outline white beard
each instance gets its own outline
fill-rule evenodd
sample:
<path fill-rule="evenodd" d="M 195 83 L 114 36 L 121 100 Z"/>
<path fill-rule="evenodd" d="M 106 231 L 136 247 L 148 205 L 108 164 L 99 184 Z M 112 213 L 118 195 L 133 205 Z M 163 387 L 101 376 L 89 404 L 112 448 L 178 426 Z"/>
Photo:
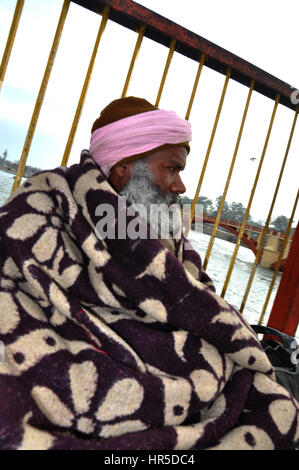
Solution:
<path fill-rule="evenodd" d="M 140 158 L 134 165 L 129 183 L 123 189 L 119 194 L 126 198 L 127 203 L 138 212 L 140 219 L 145 223 L 149 225 L 151 229 L 158 238 L 163 239 L 171 238 L 180 239 L 182 232 L 182 219 L 180 203 L 180 196 L 176 193 L 164 193 L 155 182 L 154 176 L 147 162 L 146 158 Z"/>

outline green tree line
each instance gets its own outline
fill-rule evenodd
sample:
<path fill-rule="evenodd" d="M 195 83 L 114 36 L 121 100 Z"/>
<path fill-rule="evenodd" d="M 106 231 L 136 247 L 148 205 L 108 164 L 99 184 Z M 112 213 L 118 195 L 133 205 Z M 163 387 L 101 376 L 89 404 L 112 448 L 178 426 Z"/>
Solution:
<path fill-rule="evenodd" d="M 225 219 L 234 221 L 239 222 L 243 221 L 246 209 L 241 202 L 235 202 L 229 203 L 225 201 L 223 207 L 221 214 L 221 219 Z M 220 195 L 213 201 L 205 196 L 199 196 L 197 203 L 203 206 L 203 212 L 211 216 L 216 216 L 218 212 L 221 202 L 222 196 Z M 272 220 L 269 227 L 282 233 L 286 232 L 289 221 L 289 218 L 284 215 L 280 215 Z M 263 227 L 265 223 L 261 220 L 255 221 L 249 213 L 247 220 L 247 224 Z M 183 204 L 191 204 L 192 200 L 184 195 L 181 199 Z M 291 228 L 291 233 L 295 232 L 295 228 Z"/>

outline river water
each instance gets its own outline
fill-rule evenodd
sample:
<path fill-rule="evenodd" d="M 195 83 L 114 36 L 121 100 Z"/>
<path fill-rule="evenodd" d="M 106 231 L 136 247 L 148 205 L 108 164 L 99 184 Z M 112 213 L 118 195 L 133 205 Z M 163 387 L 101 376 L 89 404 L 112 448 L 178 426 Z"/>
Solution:
<path fill-rule="evenodd" d="M 247 284 L 254 258 L 253 252 L 242 245 L 239 249 L 238 254 L 225 297 L 227 301 L 239 310 Z M 258 266 L 255 275 L 243 314 L 247 321 L 253 324 L 258 322 L 273 275 L 273 271 L 262 267 Z M 206 271 L 213 281 L 218 295 L 221 292 L 234 248 L 234 244 L 218 238 L 216 238 L 214 242 L 213 248 Z M 194 247 L 204 259 L 210 236 L 202 233 L 191 230 L 189 236 L 190 241 Z M 0 207 L 9 196 L 13 181 L 14 175 L 0 171 Z M 267 322 L 281 277 L 281 273 L 279 273 L 276 280 L 264 319 L 263 324 Z M 297 328 L 296 338 L 299 338 L 299 332 Z"/>
<path fill-rule="evenodd" d="M 13 182 L 14 178 L 14 175 L 1 171 L 0 172 L 0 207 L 4 203 L 7 198 L 9 197 Z"/>

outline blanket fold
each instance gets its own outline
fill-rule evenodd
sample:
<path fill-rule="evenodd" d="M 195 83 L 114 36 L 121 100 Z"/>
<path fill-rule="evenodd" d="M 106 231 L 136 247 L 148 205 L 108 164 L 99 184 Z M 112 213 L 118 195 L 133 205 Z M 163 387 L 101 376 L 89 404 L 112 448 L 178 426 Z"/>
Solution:
<path fill-rule="evenodd" d="M 5 348 L 5 360 L 0 366 L 0 449 L 97 449 L 101 450 L 130 449 L 289 449 L 299 437 L 299 404 L 276 382 L 273 370 L 255 334 L 242 316 L 216 293 L 212 281 L 203 270 L 200 257 L 183 236 L 179 241 L 124 237 L 120 230 L 136 227 L 136 218 L 110 185 L 88 153 L 84 150 L 79 164 L 36 174 L 14 193 L 0 210 L 0 338 Z M 105 226 L 107 231 L 116 237 L 103 237 Z M 114 217 L 107 219 L 109 210 Z"/>

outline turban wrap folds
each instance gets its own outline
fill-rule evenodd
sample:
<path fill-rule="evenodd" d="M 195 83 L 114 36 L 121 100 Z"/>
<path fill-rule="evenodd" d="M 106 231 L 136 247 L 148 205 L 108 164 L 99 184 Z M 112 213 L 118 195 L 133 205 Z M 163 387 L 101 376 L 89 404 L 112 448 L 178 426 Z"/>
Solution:
<path fill-rule="evenodd" d="M 129 97 L 113 101 L 103 111 L 92 127 L 92 131 L 89 150 L 92 157 L 101 168 L 104 174 L 108 176 L 111 168 L 116 164 L 122 160 L 134 156 L 144 156 L 154 151 L 173 146 L 178 146 L 185 145 L 189 151 L 188 142 L 192 139 L 191 128 L 189 122 L 181 118 L 173 111 L 160 110 L 142 98 Z"/>

